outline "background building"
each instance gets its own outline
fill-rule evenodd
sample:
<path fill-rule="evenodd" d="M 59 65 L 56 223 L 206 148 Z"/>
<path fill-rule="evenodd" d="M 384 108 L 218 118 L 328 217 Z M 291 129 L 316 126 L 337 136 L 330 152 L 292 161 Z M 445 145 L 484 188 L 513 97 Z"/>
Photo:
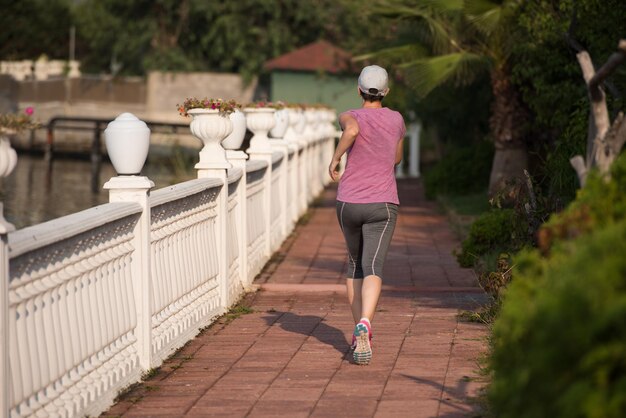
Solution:
<path fill-rule="evenodd" d="M 361 101 L 357 91 L 357 84 L 358 74 L 351 62 L 351 55 L 347 52 L 326 41 L 321 40 L 267 61 L 264 68 L 270 72 L 270 100 L 284 100 L 289 102 L 320 103 L 326 104 L 334 108 L 339 112 L 352 108 L 360 107 Z"/>

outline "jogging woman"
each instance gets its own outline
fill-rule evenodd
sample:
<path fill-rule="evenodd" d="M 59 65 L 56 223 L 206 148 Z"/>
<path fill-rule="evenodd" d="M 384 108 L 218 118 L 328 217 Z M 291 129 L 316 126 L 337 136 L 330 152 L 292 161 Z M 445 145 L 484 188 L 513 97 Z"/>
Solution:
<path fill-rule="evenodd" d="M 358 79 L 358 91 L 363 100 L 362 108 L 343 112 L 339 118 L 343 131 L 329 167 L 329 174 L 335 182 L 339 178 L 338 165 L 343 154 L 348 152 L 345 170 L 339 181 L 337 197 L 337 215 L 347 246 L 349 258 L 346 284 L 348 297 L 355 323 L 352 341 L 354 361 L 358 364 L 369 364 L 372 357 L 371 339 L 372 335 L 372 323 L 381 290 L 383 267 L 395 226 L 399 202 L 397 192 L 394 167 L 401 161 L 403 141 L 406 130 L 401 114 L 382 106 L 382 99 L 389 92 L 387 70 L 375 65 L 364 67 Z"/>

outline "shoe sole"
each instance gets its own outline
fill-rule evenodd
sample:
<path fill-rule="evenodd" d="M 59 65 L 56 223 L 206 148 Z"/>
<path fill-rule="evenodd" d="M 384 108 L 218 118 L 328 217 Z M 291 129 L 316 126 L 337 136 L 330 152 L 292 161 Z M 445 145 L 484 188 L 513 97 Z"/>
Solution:
<path fill-rule="evenodd" d="M 355 363 L 361 365 L 366 365 L 370 363 L 372 356 L 372 352 L 369 340 L 369 337 L 367 327 L 363 324 L 357 324 L 354 331 L 354 334 L 356 338 L 356 347 L 353 353 L 353 358 Z"/>

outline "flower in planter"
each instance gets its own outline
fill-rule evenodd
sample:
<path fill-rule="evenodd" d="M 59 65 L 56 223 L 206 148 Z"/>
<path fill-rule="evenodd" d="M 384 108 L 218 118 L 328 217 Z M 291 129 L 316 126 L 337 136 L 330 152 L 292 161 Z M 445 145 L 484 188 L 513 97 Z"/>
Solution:
<path fill-rule="evenodd" d="M 0 114 L 0 134 L 7 134 L 16 133 L 28 129 L 35 129 L 40 127 L 40 124 L 32 118 L 35 110 L 31 107 L 27 107 L 24 111 L 25 112 L 15 113 Z"/>
<path fill-rule="evenodd" d="M 233 112 L 237 109 L 241 108 L 241 104 L 232 99 L 228 101 L 218 98 L 219 99 L 207 98 L 200 99 L 194 98 L 187 98 L 182 105 L 177 104 L 177 109 L 181 116 L 189 116 L 188 111 L 192 109 L 207 109 L 218 110 L 222 114 L 229 114 Z"/>
<path fill-rule="evenodd" d="M 266 108 L 279 110 L 284 108 L 287 107 L 285 102 L 281 101 L 272 102 L 270 101 L 259 101 L 255 102 L 252 102 L 244 106 L 244 108 L 255 108 L 257 109 Z"/>

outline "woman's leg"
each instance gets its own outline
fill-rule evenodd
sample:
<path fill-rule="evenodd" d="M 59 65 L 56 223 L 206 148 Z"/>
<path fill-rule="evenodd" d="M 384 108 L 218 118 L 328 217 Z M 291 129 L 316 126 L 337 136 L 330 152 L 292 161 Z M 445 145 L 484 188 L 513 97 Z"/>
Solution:
<path fill-rule="evenodd" d="M 337 202 L 337 215 L 339 223 L 345 239 L 348 252 L 348 264 L 346 284 L 348 299 L 351 309 L 353 317 L 356 323 L 360 320 L 362 307 L 362 297 L 363 271 L 361 265 L 361 261 L 363 245 L 363 239 L 361 225 L 358 215 L 355 211 L 355 205 L 347 204 L 343 202 Z"/>
<path fill-rule="evenodd" d="M 346 281 L 348 300 L 351 307 L 352 314 L 355 324 L 359 322 L 362 317 L 362 290 L 364 279 L 357 279 L 347 278 Z"/>
<path fill-rule="evenodd" d="M 381 291 L 382 285 L 382 272 L 385 260 L 395 227 L 397 215 L 397 206 L 392 204 L 382 203 L 376 205 L 368 220 L 363 226 L 363 237 L 362 266 L 365 277 L 363 281 L 362 290 L 362 306 L 361 317 L 366 318 L 371 321 L 374 316 Z"/>
<path fill-rule="evenodd" d="M 370 275 L 365 277 L 362 281 L 360 314 L 357 319 L 355 315 L 355 321 L 357 322 L 362 318 L 366 318 L 370 321 L 373 320 L 381 291 L 382 283 L 382 279 L 378 276 L 374 275 Z"/>

